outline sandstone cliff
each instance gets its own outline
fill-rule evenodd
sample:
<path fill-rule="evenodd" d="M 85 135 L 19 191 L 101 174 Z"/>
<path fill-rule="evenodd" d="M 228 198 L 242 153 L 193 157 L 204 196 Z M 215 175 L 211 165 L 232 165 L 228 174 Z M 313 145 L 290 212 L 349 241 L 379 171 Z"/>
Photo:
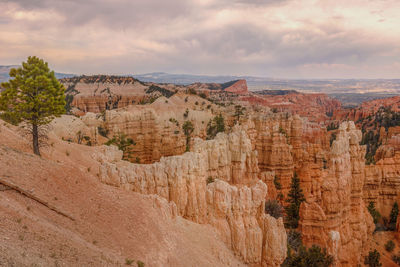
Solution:
<path fill-rule="evenodd" d="M 366 209 L 362 196 L 362 192 L 364 180 L 364 170 L 365 166 L 364 161 L 365 148 L 359 145 L 361 138 L 361 132 L 355 128 L 354 122 L 345 122 L 340 125 L 339 131 L 336 139 L 333 143 L 328 164 L 328 169 L 322 173 L 322 183 L 317 187 L 320 189 L 313 193 L 315 196 L 313 201 L 307 200 L 301 207 L 301 213 L 300 228 L 302 232 L 303 241 L 307 244 L 311 244 L 315 243 L 327 248 L 330 254 L 332 254 L 339 266 L 355 266 L 362 261 L 362 252 L 367 246 L 367 239 L 374 229 L 371 217 Z"/>
<path fill-rule="evenodd" d="M 264 208 L 267 191 L 267 186 L 261 181 L 257 179 L 258 168 L 257 163 L 257 153 L 251 150 L 251 143 L 244 131 L 237 126 L 231 135 L 218 134 L 215 140 L 206 141 L 196 140 L 193 151 L 182 155 L 163 158 L 159 162 L 148 165 L 134 164 L 127 162 L 121 161 L 121 154 L 108 152 L 109 156 L 105 154 L 97 158 L 102 164 L 100 170 L 100 180 L 106 183 L 145 194 L 157 194 L 176 204 L 178 214 L 195 222 L 210 224 L 217 229 L 225 243 L 246 263 L 259 264 L 266 266 L 279 266 L 286 256 L 286 235 L 283 225 L 282 219 L 277 220 L 265 214 Z"/>

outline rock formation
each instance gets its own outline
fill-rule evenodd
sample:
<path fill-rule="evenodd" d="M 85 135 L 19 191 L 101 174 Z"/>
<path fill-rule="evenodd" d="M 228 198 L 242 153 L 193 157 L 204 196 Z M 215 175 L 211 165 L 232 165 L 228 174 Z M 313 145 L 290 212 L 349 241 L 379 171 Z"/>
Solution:
<path fill-rule="evenodd" d="M 324 94 L 316 94 L 292 93 L 284 95 L 265 95 L 264 93 L 255 93 L 240 97 L 241 101 L 246 101 L 253 105 L 256 104 L 269 107 L 272 109 L 282 111 L 289 111 L 293 114 L 297 114 L 303 117 L 306 117 L 313 121 L 319 122 L 327 120 L 332 115 L 334 111 L 340 109 L 341 103 L 336 100 L 331 98 Z"/>
<path fill-rule="evenodd" d="M 308 245 L 317 244 L 327 248 L 329 253 L 334 256 L 335 260 L 339 266 L 355 266 L 362 261 L 362 252 L 367 246 L 367 239 L 374 229 L 371 216 L 369 214 L 362 198 L 362 193 L 364 181 L 364 162 L 365 148 L 359 145 L 361 138 L 361 131 L 357 130 L 353 122 L 345 122 L 340 125 L 339 131 L 336 139 L 333 143 L 328 164 L 328 169 L 322 172 L 322 182 L 316 187 L 320 189 L 312 193 L 315 195 L 313 201 L 308 200 L 302 204 L 300 211 L 300 227 L 302 234 L 303 242 Z"/>
<path fill-rule="evenodd" d="M 210 224 L 217 229 L 225 243 L 246 263 L 259 264 L 266 266 L 279 266 L 283 261 L 286 255 L 286 235 L 283 225 L 282 219 L 277 220 L 265 214 L 264 209 L 267 192 L 267 187 L 258 177 L 257 153 L 251 149 L 251 143 L 245 131 L 236 126 L 234 131 L 228 135 L 221 133 L 213 140 L 207 141 L 195 140 L 193 152 L 189 152 L 179 156 L 163 157 L 160 161 L 149 165 L 135 164 L 120 160 L 122 155 L 112 147 L 100 156 L 94 155 L 102 164 L 100 170 L 100 180 L 106 183 L 144 194 L 157 194 L 176 204 L 178 214 L 195 222 Z"/>

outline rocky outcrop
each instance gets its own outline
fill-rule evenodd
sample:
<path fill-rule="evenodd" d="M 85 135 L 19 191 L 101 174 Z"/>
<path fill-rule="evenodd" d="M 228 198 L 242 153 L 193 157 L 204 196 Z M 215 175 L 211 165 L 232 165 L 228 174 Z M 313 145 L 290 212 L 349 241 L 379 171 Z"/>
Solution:
<path fill-rule="evenodd" d="M 282 111 L 289 111 L 293 114 L 297 114 L 303 117 L 306 117 L 313 121 L 319 122 L 327 120 L 335 110 L 341 109 L 341 103 L 337 100 L 331 98 L 324 94 L 313 94 L 297 93 L 298 92 L 281 95 L 268 95 L 253 93 L 239 98 L 243 101 L 247 101 L 251 104 L 257 104 L 269 107 L 272 109 Z"/>
<path fill-rule="evenodd" d="M 149 165 L 135 164 L 120 160 L 122 156 L 114 147 L 105 148 L 105 152 L 95 156 L 101 163 L 100 178 L 102 182 L 144 194 L 156 194 L 176 204 L 178 215 L 195 222 L 210 224 L 216 228 L 224 241 L 244 263 L 259 264 L 266 266 L 277 266 L 284 261 L 286 253 L 286 235 L 283 225 L 282 219 L 277 220 L 265 214 L 264 210 L 267 191 L 267 186 L 258 177 L 257 153 L 251 149 L 251 143 L 245 131 L 236 126 L 232 133 L 228 135 L 221 133 L 213 140 L 207 141 L 195 140 L 193 151 L 178 156 L 164 157 L 158 162 Z"/>
<path fill-rule="evenodd" d="M 380 99 L 363 102 L 361 106 L 353 109 L 346 109 L 335 111 L 334 118 L 338 120 L 351 120 L 358 121 L 366 118 L 371 115 L 376 114 L 380 108 L 384 107 L 396 112 L 400 112 L 400 105 L 399 107 L 400 100 L 400 96 L 396 96 L 392 97 Z"/>
<path fill-rule="evenodd" d="M 239 80 L 237 81 L 228 87 L 224 89 L 224 91 L 234 93 L 239 95 L 243 95 L 248 93 L 248 89 L 246 80 Z"/>
<path fill-rule="evenodd" d="M 158 160 L 163 156 L 168 156 L 182 154 L 185 150 L 185 139 L 182 130 L 174 122 L 159 120 L 157 115 L 152 109 L 144 108 L 133 111 L 107 111 L 105 114 L 105 121 L 104 126 L 108 132 L 108 136 L 112 137 L 113 136 L 122 133 L 135 141 L 136 145 L 131 147 L 133 160 L 142 163 L 150 163 Z"/>
<path fill-rule="evenodd" d="M 355 266 L 361 262 L 363 249 L 367 246 L 367 238 L 372 232 L 374 228 L 371 217 L 368 212 L 362 198 L 362 193 L 364 182 L 364 163 L 365 147 L 359 145 L 361 138 L 361 131 L 357 130 L 353 122 L 346 122 L 341 124 L 338 133 L 337 138 L 333 143 L 328 164 L 328 169 L 322 172 L 322 178 L 317 191 L 313 192 L 314 196 L 314 200 L 303 203 L 300 210 L 300 227 L 302 234 L 303 242 L 308 245 L 317 244 L 327 248 L 329 253 L 334 256 L 335 260 L 339 266 Z"/>
<path fill-rule="evenodd" d="M 374 202 L 377 209 L 384 218 L 389 218 L 391 209 L 392 209 L 394 202 L 398 201 L 400 196 L 400 151 L 395 151 L 395 149 L 389 149 L 385 146 L 385 152 L 381 151 L 381 159 L 374 165 L 365 166 L 365 181 L 363 191 L 363 196 L 366 206 L 370 202 Z"/>

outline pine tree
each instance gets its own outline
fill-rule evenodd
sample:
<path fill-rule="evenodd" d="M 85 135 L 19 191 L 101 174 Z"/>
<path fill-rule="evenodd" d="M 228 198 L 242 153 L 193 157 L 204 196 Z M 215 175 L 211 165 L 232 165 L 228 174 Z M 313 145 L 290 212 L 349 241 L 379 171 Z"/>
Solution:
<path fill-rule="evenodd" d="M 286 220 L 285 224 L 287 228 L 297 228 L 298 226 L 298 222 L 300 218 L 299 215 L 300 206 L 303 201 L 305 201 L 304 195 L 302 190 L 300 186 L 300 181 L 298 177 L 296 172 L 295 172 L 291 182 L 291 188 L 288 195 L 286 202 L 289 203 L 285 208 L 286 214 Z"/>
<path fill-rule="evenodd" d="M 395 202 L 392 208 L 390 215 L 389 225 L 389 229 L 393 231 L 396 229 L 397 218 L 399 213 L 399 208 L 397 202 Z"/>
<path fill-rule="evenodd" d="M 190 151 L 190 145 L 191 135 L 194 130 L 194 127 L 192 123 L 193 122 L 187 121 L 182 125 L 182 128 L 186 137 L 186 151 Z"/>
<path fill-rule="evenodd" d="M 224 132 L 225 130 L 225 126 L 224 117 L 220 114 L 216 116 L 211 120 L 210 120 L 207 126 L 207 139 L 209 140 L 215 138 L 216 134 L 220 132 Z"/>
<path fill-rule="evenodd" d="M 16 123 L 24 122 L 31 126 L 33 150 L 35 154 L 40 155 L 39 146 L 39 134 L 40 126 L 47 124 L 60 115 L 65 113 L 65 105 L 66 105 L 63 85 L 56 79 L 54 72 L 49 70 L 48 63 L 34 56 L 28 58 L 27 62 L 23 62 L 21 67 L 16 69 L 12 68 L 9 74 L 12 80 L 1 84 L 5 89 L 0 96 L 0 111 L 3 111 L 3 116 L 10 119 Z"/>
<path fill-rule="evenodd" d="M 113 138 L 109 140 L 104 144 L 109 145 L 111 145 L 112 144 L 117 146 L 119 150 L 123 151 L 123 159 L 125 160 L 129 160 L 132 156 L 132 150 L 131 146 L 136 144 L 133 139 L 129 138 L 124 134 L 122 133 L 118 133 L 118 134 L 113 136 Z"/>
<path fill-rule="evenodd" d="M 235 113 L 234 115 L 235 119 L 235 123 L 239 121 L 240 120 L 240 116 L 245 114 L 242 112 L 246 109 L 245 108 L 239 105 L 236 105 L 235 108 Z"/>
<path fill-rule="evenodd" d="M 382 266 L 381 262 L 380 261 L 380 253 L 375 249 L 374 251 L 370 251 L 368 255 L 368 256 L 365 257 L 364 265 L 365 264 L 371 267 L 378 267 Z"/>
<path fill-rule="evenodd" d="M 374 224 L 377 224 L 380 218 L 381 218 L 381 214 L 377 211 L 375 207 L 375 203 L 374 202 L 370 202 L 367 208 L 367 209 L 371 215 L 373 219 Z"/>

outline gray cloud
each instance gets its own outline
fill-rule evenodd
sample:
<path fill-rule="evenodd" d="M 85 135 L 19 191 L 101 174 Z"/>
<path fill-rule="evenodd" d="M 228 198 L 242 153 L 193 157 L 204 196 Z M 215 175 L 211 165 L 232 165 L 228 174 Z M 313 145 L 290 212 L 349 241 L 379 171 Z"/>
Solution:
<path fill-rule="evenodd" d="M 121 0 L 89 0 L 85 1 L 71 0 L 20 0 L 8 1 L 0 0 L 0 7 L 6 10 L 5 15 L 0 15 L 0 45 L 8 51 L 0 54 L 0 58 L 4 58 L 9 65 L 32 53 L 52 60 L 59 71 L 95 73 L 100 72 L 125 73 L 133 72 L 169 71 L 211 74 L 242 74 L 295 77 L 300 74 L 311 78 L 316 73 L 312 68 L 318 69 L 319 73 L 326 67 L 326 72 L 318 75 L 336 76 L 347 75 L 347 71 L 354 71 L 354 75 L 370 77 L 393 67 L 400 71 L 400 52 L 398 46 L 400 32 L 395 22 L 400 22 L 396 15 L 400 5 L 390 0 L 383 2 L 367 4 L 360 9 L 361 0 L 352 6 L 344 0 L 338 0 L 336 4 L 329 4 L 325 1 L 317 1 L 275 0 L 191 1 L 175 0 L 139 0 L 135 1 Z M 383 7 L 392 7 L 385 11 Z"/>

